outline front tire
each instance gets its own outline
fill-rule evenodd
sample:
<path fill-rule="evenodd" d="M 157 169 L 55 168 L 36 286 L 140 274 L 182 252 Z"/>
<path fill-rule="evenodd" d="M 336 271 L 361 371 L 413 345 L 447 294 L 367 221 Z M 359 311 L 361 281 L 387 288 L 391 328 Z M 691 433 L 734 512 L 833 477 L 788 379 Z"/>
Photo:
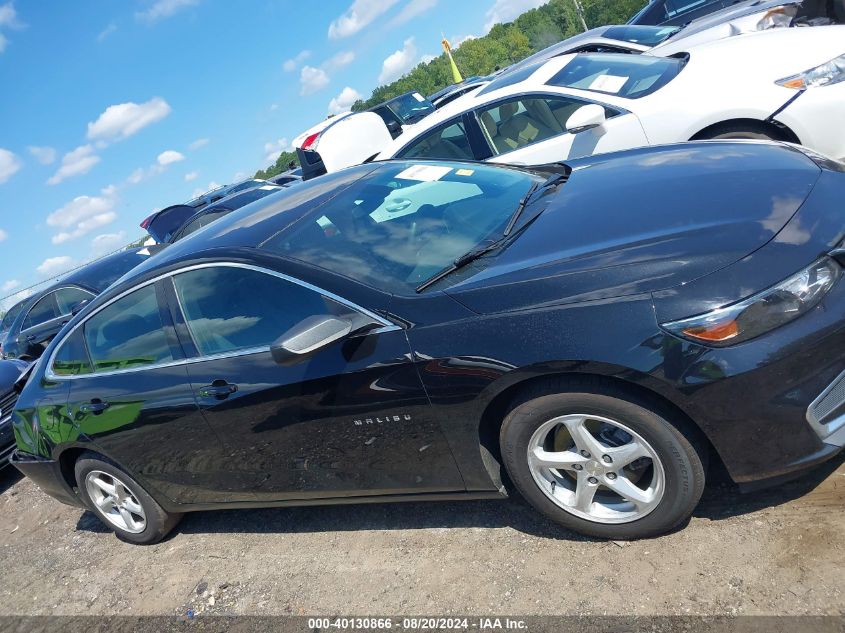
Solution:
<path fill-rule="evenodd" d="M 684 427 L 682 420 L 669 421 L 674 416 L 655 401 L 631 394 L 611 383 L 581 380 L 554 386 L 555 393 L 549 394 L 550 386 L 546 385 L 520 399 L 504 420 L 500 435 L 503 460 L 512 482 L 529 503 L 552 520 L 574 531 L 599 538 L 632 539 L 652 537 L 672 530 L 689 519 L 703 492 L 705 480 L 705 451 L 695 431 Z"/>
<path fill-rule="evenodd" d="M 166 512 L 132 477 L 116 464 L 101 456 L 89 452 L 82 454 L 75 464 L 75 474 L 80 496 L 91 511 L 122 540 L 137 544 L 154 544 L 166 536 L 180 520 L 182 515 Z"/>
<path fill-rule="evenodd" d="M 693 140 L 741 139 L 781 141 L 785 139 L 764 124 L 756 124 L 752 122 L 737 122 L 724 124 L 696 136 Z"/>

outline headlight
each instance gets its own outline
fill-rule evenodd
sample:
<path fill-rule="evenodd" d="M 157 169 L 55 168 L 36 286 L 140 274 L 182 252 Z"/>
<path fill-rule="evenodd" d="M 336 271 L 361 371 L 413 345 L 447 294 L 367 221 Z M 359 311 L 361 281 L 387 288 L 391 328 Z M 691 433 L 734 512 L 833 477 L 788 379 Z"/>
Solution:
<path fill-rule="evenodd" d="M 836 84 L 845 81 L 845 54 L 817 67 L 795 75 L 776 81 L 777 84 L 788 88 L 802 90 L 813 87 L 817 87 Z"/>
<path fill-rule="evenodd" d="M 748 340 L 790 322 L 810 310 L 818 304 L 840 276 L 841 268 L 831 259 L 826 257 L 775 286 L 735 304 L 683 320 L 662 324 L 663 328 L 679 336 L 711 346 L 722 347 Z"/>

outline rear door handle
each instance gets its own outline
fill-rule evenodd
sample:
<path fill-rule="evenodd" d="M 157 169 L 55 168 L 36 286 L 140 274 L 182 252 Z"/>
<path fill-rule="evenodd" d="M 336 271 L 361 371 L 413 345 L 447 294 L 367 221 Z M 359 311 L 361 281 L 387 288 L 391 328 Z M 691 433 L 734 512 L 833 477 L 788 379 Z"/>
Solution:
<path fill-rule="evenodd" d="M 110 407 L 110 403 L 106 402 L 98 401 L 93 401 L 90 403 L 82 404 L 79 409 L 82 413 L 98 414 L 102 413 Z"/>
<path fill-rule="evenodd" d="M 213 397 L 219 399 L 225 399 L 231 394 L 237 392 L 238 386 L 234 384 L 227 383 L 223 381 L 215 381 L 210 385 L 202 387 L 197 392 L 200 397 L 207 398 Z"/>

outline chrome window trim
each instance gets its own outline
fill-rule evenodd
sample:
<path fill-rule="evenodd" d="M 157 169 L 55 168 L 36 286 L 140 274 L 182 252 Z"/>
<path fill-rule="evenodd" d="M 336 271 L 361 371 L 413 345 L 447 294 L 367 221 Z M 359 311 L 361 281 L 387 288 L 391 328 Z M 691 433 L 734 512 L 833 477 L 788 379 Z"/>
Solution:
<path fill-rule="evenodd" d="M 30 314 L 34 307 L 47 297 L 65 289 L 74 289 L 83 291 L 91 295 L 91 299 L 96 298 L 96 294 L 85 288 L 71 284 L 67 284 L 56 288 L 45 294 L 31 305 L 28 309 L 26 314 L 21 322 L 21 329 L 19 333 L 22 333 L 27 331 L 42 324 L 52 320 L 52 318 L 28 328 L 23 327 Z M 55 319 L 70 315 L 70 313 L 61 314 L 53 318 Z"/>
<path fill-rule="evenodd" d="M 236 262 L 221 261 L 192 265 L 160 275 L 124 291 L 99 307 L 72 328 L 55 347 L 49 358 L 45 372 L 45 378 L 52 381 L 60 381 L 128 374 L 143 371 L 192 364 L 206 361 L 252 355 L 264 352 L 269 353 L 269 347 L 259 347 L 203 356 L 197 346 L 198 357 L 168 361 L 139 367 L 103 372 L 95 372 L 77 375 L 57 375 L 52 371 L 55 357 L 70 336 L 93 317 L 117 301 L 134 292 L 159 281 L 198 269 L 221 267 L 241 268 L 270 275 L 295 284 L 340 303 L 379 322 L 382 326 L 368 332 L 368 334 L 378 334 L 401 329 L 401 327 L 385 318 L 334 293 L 289 275 L 255 265 Z M 187 326 L 187 322 L 176 285 L 174 281 L 174 290 L 179 308 Z"/>

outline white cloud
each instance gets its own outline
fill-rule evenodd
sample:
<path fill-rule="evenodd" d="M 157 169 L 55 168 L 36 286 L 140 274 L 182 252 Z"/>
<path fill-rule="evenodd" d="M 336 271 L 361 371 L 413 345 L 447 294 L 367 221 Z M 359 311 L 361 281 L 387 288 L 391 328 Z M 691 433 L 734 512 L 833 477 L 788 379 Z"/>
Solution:
<path fill-rule="evenodd" d="M 56 151 L 54 148 L 46 146 L 29 146 L 27 149 L 31 155 L 35 157 L 38 162 L 44 165 L 48 165 L 54 162 L 56 158 Z"/>
<path fill-rule="evenodd" d="M 300 78 L 301 88 L 300 93 L 303 97 L 314 93 L 322 89 L 327 86 L 330 80 L 327 74 L 323 69 L 310 66 L 304 66 L 301 71 Z"/>
<path fill-rule="evenodd" d="M 106 39 L 106 38 L 117 30 L 116 24 L 112 22 L 97 35 L 97 41 L 101 42 Z"/>
<path fill-rule="evenodd" d="M 0 148 L 0 184 L 3 184 L 21 168 L 21 162 L 15 154 L 9 150 Z"/>
<path fill-rule="evenodd" d="M 416 65 L 417 55 L 417 49 L 414 42 L 414 36 L 405 40 L 402 49 L 396 51 L 390 55 L 384 60 L 382 69 L 378 79 L 379 84 L 384 84 L 389 83 L 397 79 L 409 71 Z"/>
<path fill-rule="evenodd" d="M 159 97 L 155 97 L 144 103 L 140 104 L 129 102 L 110 106 L 93 122 L 87 124 L 87 139 L 92 140 L 112 141 L 124 139 L 136 133 L 148 125 L 159 121 L 166 117 L 172 110 L 165 100 Z"/>
<path fill-rule="evenodd" d="M 100 161 L 100 157 L 94 154 L 94 149 L 91 144 L 80 146 L 64 155 L 59 168 L 54 175 L 47 180 L 47 184 L 55 185 L 68 178 L 86 174 L 92 168 Z"/>
<path fill-rule="evenodd" d="M 93 253 L 96 257 L 119 249 L 127 243 L 127 236 L 125 231 L 122 230 L 117 233 L 109 233 L 97 235 L 91 242 Z"/>
<path fill-rule="evenodd" d="M 9 292 L 21 286 L 21 282 L 15 279 L 4 282 L 0 288 L 0 292 Z"/>
<path fill-rule="evenodd" d="M 438 4 L 438 0 L 410 0 L 391 21 L 388 25 L 389 28 L 394 28 L 403 24 L 428 11 Z"/>
<path fill-rule="evenodd" d="M 180 10 L 188 7 L 197 5 L 200 0 L 156 0 L 147 10 L 136 12 L 135 16 L 138 20 L 152 24 L 162 19 L 168 18 Z"/>
<path fill-rule="evenodd" d="M 170 164 L 184 160 L 185 156 L 179 152 L 174 150 L 166 150 L 158 155 L 157 160 L 158 164 L 162 166 L 170 165 Z"/>
<path fill-rule="evenodd" d="M 60 244 L 78 238 L 114 221 L 118 215 L 113 211 L 116 200 L 113 196 L 114 189 L 108 188 L 103 190 L 103 196 L 80 196 L 50 214 L 47 219 L 47 225 L 61 230 L 51 240 L 53 244 Z"/>
<path fill-rule="evenodd" d="M 347 10 L 330 24 L 328 33 L 329 39 L 340 39 L 354 35 L 392 7 L 399 0 L 354 0 Z"/>
<path fill-rule="evenodd" d="M 25 27 L 22 23 L 18 21 L 13 2 L 9 2 L 3 5 L 0 5 L 0 27 L 14 28 L 15 29 Z M 7 47 L 8 43 L 8 39 L 0 32 L 0 53 L 3 53 Z"/>
<path fill-rule="evenodd" d="M 191 171 L 193 172 L 185 173 L 184 178 L 185 182 L 190 182 L 196 179 L 199 175 L 199 171 Z"/>
<path fill-rule="evenodd" d="M 196 197 L 201 195 L 207 192 L 220 187 L 221 185 L 215 181 L 211 181 L 205 189 L 197 188 L 193 192 L 192 197 Z"/>
<path fill-rule="evenodd" d="M 0 27 L 18 28 L 22 28 L 23 24 L 19 22 L 13 2 L 9 2 L 3 5 L 0 5 Z"/>
<path fill-rule="evenodd" d="M 279 155 L 283 151 L 287 151 L 291 149 L 290 143 L 287 138 L 281 138 L 276 141 L 269 142 L 264 144 L 265 158 L 265 162 L 275 163 Z"/>
<path fill-rule="evenodd" d="M 335 97 L 329 102 L 328 111 L 331 114 L 339 114 L 348 111 L 355 102 L 363 97 L 360 93 L 351 87 L 347 86 Z"/>
<path fill-rule="evenodd" d="M 471 34 L 467 34 L 460 36 L 454 36 L 449 40 L 453 50 L 457 49 L 464 43 L 468 41 L 473 40 L 478 38 L 478 36 Z"/>
<path fill-rule="evenodd" d="M 5 241 L 8 237 L 8 235 L 6 231 L 2 229 L 0 229 L 0 242 Z"/>
<path fill-rule="evenodd" d="M 38 273 L 45 277 L 50 277 L 69 271 L 75 262 L 70 256 L 57 256 L 45 259 L 36 269 Z"/>
<path fill-rule="evenodd" d="M 334 72 L 346 66 L 354 61 L 356 55 L 351 51 L 341 51 L 326 61 L 321 67 L 328 72 Z"/>
<path fill-rule="evenodd" d="M 494 5 L 485 13 L 486 21 L 484 28 L 485 33 L 489 32 L 495 24 L 510 22 L 523 13 L 529 10 L 540 6 L 547 3 L 550 0 L 495 0 Z"/>
<path fill-rule="evenodd" d="M 188 148 L 190 151 L 194 151 L 208 144 L 210 140 L 207 138 L 199 138 L 194 141 L 190 144 Z"/>
<path fill-rule="evenodd" d="M 0 302 L 0 310 L 7 310 L 19 302 L 22 301 L 33 294 L 34 290 L 30 289 L 24 289 L 6 298 L 4 301 Z M 6 282 L 7 284 L 18 281 L 13 279 L 12 282 Z"/>
<path fill-rule="evenodd" d="M 434 60 L 437 56 L 430 54 L 425 54 L 420 57 L 419 63 L 429 63 Z"/>
<path fill-rule="evenodd" d="M 142 168 L 136 168 L 130 175 L 126 180 L 131 184 L 137 184 L 141 182 L 146 176 L 146 171 Z"/>
<path fill-rule="evenodd" d="M 311 56 L 311 51 L 306 49 L 297 54 L 296 56 L 287 60 L 283 64 L 283 70 L 286 72 L 292 72 L 296 70 L 300 65 L 303 62 Z"/>

